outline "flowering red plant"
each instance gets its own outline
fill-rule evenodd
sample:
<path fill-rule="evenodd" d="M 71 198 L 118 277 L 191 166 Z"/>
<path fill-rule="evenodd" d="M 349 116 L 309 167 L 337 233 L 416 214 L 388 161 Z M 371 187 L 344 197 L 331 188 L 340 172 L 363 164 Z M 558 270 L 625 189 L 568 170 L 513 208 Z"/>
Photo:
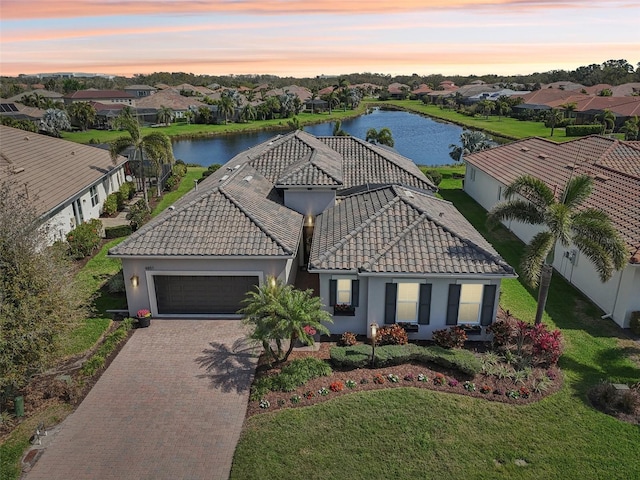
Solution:
<path fill-rule="evenodd" d="M 343 383 L 339 381 L 334 381 L 336 382 L 331 383 L 329 389 L 334 392 L 338 392 L 342 391 L 344 387 Z"/>
<path fill-rule="evenodd" d="M 137 313 L 137 317 L 142 318 L 151 316 L 151 312 L 147 309 L 139 309 Z"/>
<path fill-rule="evenodd" d="M 312 336 L 316 334 L 317 333 L 316 329 L 311 326 L 307 325 L 303 327 L 303 331 L 308 335 Z"/>

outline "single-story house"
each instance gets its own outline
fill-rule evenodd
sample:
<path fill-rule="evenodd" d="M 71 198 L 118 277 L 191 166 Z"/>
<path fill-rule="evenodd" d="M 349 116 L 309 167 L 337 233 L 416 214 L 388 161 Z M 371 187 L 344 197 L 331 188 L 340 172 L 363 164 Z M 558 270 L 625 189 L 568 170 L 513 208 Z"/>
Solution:
<path fill-rule="evenodd" d="M 431 338 L 432 330 L 460 323 L 468 324 L 479 340 L 486 337 L 486 327 L 495 319 L 501 279 L 515 276 L 514 271 L 450 203 L 435 197 L 436 188 L 410 160 L 393 151 L 353 137 L 316 137 L 300 130 L 284 135 L 279 135 L 234 157 L 224 166 L 156 218 L 109 251 L 109 256 L 122 259 L 130 315 L 142 308 L 150 309 L 155 318 L 229 318 L 237 312 L 247 291 L 272 276 L 285 283 L 295 284 L 297 276 L 315 276 L 319 286 L 317 292 L 336 321 L 328 327 L 334 334 L 349 331 L 365 335 L 369 322 L 405 323 L 414 338 Z"/>
<path fill-rule="evenodd" d="M 121 90 L 110 90 L 88 89 L 86 90 L 81 90 L 68 94 L 63 97 L 65 105 L 69 105 L 73 103 L 82 102 L 97 102 L 103 104 L 121 104 L 129 106 L 135 106 L 136 97 L 131 93 Z"/>
<path fill-rule="evenodd" d="M 600 209 L 608 215 L 629 248 L 629 261 L 623 270 L 616 272 L 608 282 L 602 283 L 592 263 L 573 246 L 566 248 L 560 244 L 556 246 L 553 266 L 564 278 L 580 290 L 604 311 L 605 316 L 610 317 L 623 328 L 629 327 L 631 313 L 640 309 L 640 142 L 627 142 L 600 136 L 590 136 L 562 143 L 539 138 L 530 138 L 466 156 L 467 170 L 464 183 L 464 190 L 483 207 L 489 210 L 502 199 L 505 187 L 521 175 L 528 174 L 540 179 L 557 192 L 561 192 L 569 179 L 574 175 L 587 174 L 594 179 L 593 190 L 584 206 Z M 505 225 L 527 244 L 540 228 L 514 221 Z"/>
<path fill-rule="evenodd" d="M 8 182 L 20 194 L 25 195 L 32 201 L 36 212 L 49 227 L 51 242 L 65 239 L 67 234 L 81 223 L 100 216 L 105 199 L 111 193 L 116 192 L 125 181 L 124 165 L 128 162 L 125 157 L 118 156 L 115 166 L 108 151 L 101 149 L 5 126 L 0 126 L 0 182 Z"/>

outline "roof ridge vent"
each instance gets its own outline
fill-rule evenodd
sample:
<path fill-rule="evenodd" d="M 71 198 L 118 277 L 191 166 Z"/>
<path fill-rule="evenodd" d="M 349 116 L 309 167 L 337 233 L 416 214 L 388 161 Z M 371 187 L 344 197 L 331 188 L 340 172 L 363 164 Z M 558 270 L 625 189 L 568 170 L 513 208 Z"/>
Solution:
<path fill-rule="evenodd" d="M 538 156 L 538 158 L 543 159 L 547 159 L 549 156 L 547 154 L 543 153 L 539 153 Z"/>
<path fill-rule="evenodd" d="M 251 181 L 253 178 L 253 176 L 252 175 L 248 175 L 244 177 L 243 180 L 247 182 L 247 183 Z"/>
<path fill-rule="evenodd" d="M 595 175 L 595 179 L 603 181 L 606 181 L 610 179 L 611 178 L 601 173 L 599 173 Z"/>
<path fill-rule="evenodd" d="M 219 181 L 224 181 L 228 179 L 229 177 L 229 175 L 223 175 L 225 176 L 221 177 Z"/>
<path fill-rule="evenodd" d="M 523 152 L 527 152 L 530 151 L 530 148 L 526 147 L 527 146 L 522 146 L 520 150 Z"/>

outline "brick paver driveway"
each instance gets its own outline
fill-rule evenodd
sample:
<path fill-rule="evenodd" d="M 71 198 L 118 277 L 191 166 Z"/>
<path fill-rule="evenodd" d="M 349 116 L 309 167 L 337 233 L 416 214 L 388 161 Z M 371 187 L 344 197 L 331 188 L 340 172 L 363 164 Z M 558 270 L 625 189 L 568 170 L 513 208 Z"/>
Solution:
<path fill-rule="evenodd" d="M 60 431 L 27 476 L 27 480 L 156 479 L 228 479 L 234 451 L 242 426 L 256 361 L 253 350 L 237 340 L 243 338 L 243 326 L 239 320 L 154 320 L 149 328 L 137 330 L 76 411 L 64 421 Z"/>

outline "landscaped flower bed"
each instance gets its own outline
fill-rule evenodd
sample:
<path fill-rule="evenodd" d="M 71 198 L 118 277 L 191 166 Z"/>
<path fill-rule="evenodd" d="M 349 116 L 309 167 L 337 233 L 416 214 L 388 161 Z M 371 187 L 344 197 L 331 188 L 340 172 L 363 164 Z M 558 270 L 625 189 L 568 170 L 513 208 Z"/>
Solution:
<path fill-rule="evenodd" d="M 557 367 L 539 367 L 526 370 L 527 375 L 503 372 L 499 374 L 483 372 L 473 376 L 463 374 L 456 370 L 410 363 L 374 369 L 360 368 L 347 371 L 334 370 L 330 375 L 315 378 L 290 391 L 270 391 L 249 402 L 247 416 L 283 409 L 308 406 L 357 392 L 403 387 L 422 388 L 448 393 L 478 397 L 486 400 L 517 404 L 524 404 L 537 401 L 559 389 L 562 383 L 562 376 Z M 329 349 L 336 344 L 324 341 L 317 352 L 295 352 L 290 356 L 291 360 L 312 356 L 329 362 Z M 494 359 L 490 353 L 483 363 L 488 367 Z M 270 375 L 278 372 L 268 371 Z"/>

